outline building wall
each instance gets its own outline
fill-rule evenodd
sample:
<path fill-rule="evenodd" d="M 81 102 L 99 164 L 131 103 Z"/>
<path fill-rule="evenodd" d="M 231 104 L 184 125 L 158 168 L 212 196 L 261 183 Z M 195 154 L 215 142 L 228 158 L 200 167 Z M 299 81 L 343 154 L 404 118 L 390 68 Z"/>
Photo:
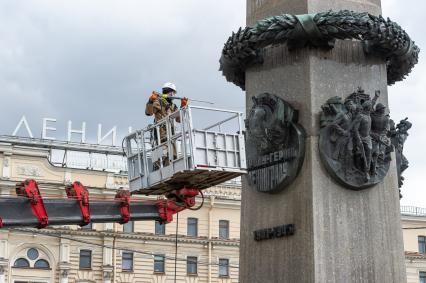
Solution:
<path fill-rule="evenodd" d="M 419 253 L 419 236 L 426 236 L 426 214 L 413 212 L 415 213 L 409 213 L 412 215 L 402 214 L 402 220 L 404 243 L 404 248 L 406 255 L 407 279 L 407 283 L 419 283 L 419 278 L 420 272 L 426 272 L 426 255 Z"/>
<path fill-rule="evenodd" d="M 403 223 L 404 243 L 404 251 L 418 252 L 418 236 L 426 236 L 426 216 L 403 216 Z"/>
<path fill-rule="evenodd" d="M 178 225 L 178 245 L 176 267 L 177 282 L 186 282 L 190 283 L 207 282 L 229 283 L 238 281 L 239 244 L 240 190 L 238 186 L 218 186 L 205 191 L 205 204 L 200 210 L 194 211 L 187 210 L 179 213 L 179 222 L 176 215 L 173 222 L 166 225 L 166 235 L 155 235 L 155 221 L 139 221 L 134 223 L 134 233 L 125 233 L 121 224 L 94 224 L 91 230 L 73 226 L 63 226 L 40 230 L 24 228 L 18 229 L 0 230 L 0 264 L 1 268 L 0 282 L 30 281 L 35 282 L 159 282 L 174 282 L 176 225 Z M 110 198 L 115 195 L 116 189 L 127 184 L 127 176 L 107 172 L 56 167 L 48 162 L 48 151 L 42 149 L 18 147 L 1 143 L 0 148 L 0 195 L 14 195 L 15 184 L 28 178 L 36 179 L 43 196 L 66 196 L 64 188 L 66 182 L 79 180 L 88 188 L 91 197 Z M 29 258 L 25 255 L 30 247 L 39 250 L 40 257 L 48 261 L 50 265 L 50 269 L 33 269 L 34 261 L 30 261 L 30 268 L 13 268 L 16 258 Z M 82 249 L 92 251 L 92 267 L 88 269 L 79 269 L 80 253 Z M 133 251 L 133 271 L 122 271 L 122 256 L 123 250 Z M 187 217 L 194 217 L 198 219 L 198 237 L 187 237 Z M 154 254 L 162 254 L 166 256 L 164 273 L 154 273 Z M 229 277 L 220 277 L 218 273 L 218 258 L 229 258 Z M 219 239 L 219 220 L 229 220 L 229 239 Z M 197 275 L 187 275 L 187 256 L 197 256 Z"/>
<path fill-rule="evenodd" d="M 25 279 L 32 280 L 36 278 L 45 282 L 58 282 L 66 276 L 60 276 L 63 270 L 68 270 L 66 278 L 71 282 L 85 281 L 98 282 L 108 282 L 109 277 L 112 282 L 164 282 L 173 279 L 174 269 L 175 235 L 158 236 L 147 232 L 126 233 L 115 231 L 105 232 L 101 230 L 90 230 L 60 229 L 55 231 L 49 230 L 37 231 L 30 233 L 15 231 L 2 231 L 1 237 L 7 240 L 9 250 L 5 257 L 8 261 L 5 273 L 6 277 L 4 282 L 12 282 L 17 279 Z M 232 240 L 227 241 L 207 238 L 203 236 L 199 237 L 187 237 L 180 233 L 178 243 L 177 280 L 181 282 L 237 282 L 238 272 L 237 268 L 230 268 L 230 277 L 225 279 L 219 278 L 216 264 L 219 258 L 228 258 L 231 266 L 238 266 L 238 241 Z M 28 248 L 34 248 L 45 252 L 48 256 L 44 257 L 50 264 L 51 270 L 32 270 L 11 267 L 17 258 L 24 257 Z M 92 250 L 92 270 L 79 270 L 79 253 L 81 249 Z M 134 267 L 133 272 L 122 271 L 122 250 L 140 251 L 134 253 Z M 164 274 L 154 274 L 152 254 L 162 254 L 166 255 Z M 198 276 L 187 276 L 186 271 L 186 256 L 198 256 Z M 64 258 L 64 263 L 60 259 L 60 254 L 64 252 L 64 245 L 68 246 L 69 256 Z M 115 252 L 110 255 L 102 245 L 115 248 Z M 212 264 L 210 281 L 208 277 L 208 264 Z M 52 233 L 56 236 L 56 232 L 60 232 L 60 237 L 52 237 L 44 234 Z M 113 268 L 105 268 L 109 265 L 115 266 L 115 272 Z M 211 246 L 211 254 L 209 258 L 209 247 Z M 80 240 L 91 244 L 81 243 Z M 141 226 L 138 222 L 136 227 Z M 64 264 L 65 268 L 59 266 Z M 38 276 L 34 277 L 36 271 Z"/>

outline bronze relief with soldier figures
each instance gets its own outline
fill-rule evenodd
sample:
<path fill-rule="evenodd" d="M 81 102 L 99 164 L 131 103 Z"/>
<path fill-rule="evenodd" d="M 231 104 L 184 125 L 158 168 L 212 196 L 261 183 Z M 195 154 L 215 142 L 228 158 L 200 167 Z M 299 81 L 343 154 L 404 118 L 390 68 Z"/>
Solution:
<path fill-rule="evenodd" d="M 373 98 L 359 87 L 356 92 L 352 93 L 344 100 L 340 97 L 331 97 L 322 107 L 320 126 L 320 135 L 319 146 L 321 157 L 326 168 L 337 181 L 350 189 L 359 190 L 367 188 L 381 182 L 388 172 L 391 159 L 391 153 L 396 145 L 400 147 L 399 163 L 403 160 L 402 150 L 404 137 L 401 137 L 401 142 L 397 141 L 397 133 L 394 124 L 382 103 L 376 103 L 381 93 L 377 90 Z M 400 122 L 397 127 L 405 128 Z M 402 166 L 398 163 L 397 168 Z"/>

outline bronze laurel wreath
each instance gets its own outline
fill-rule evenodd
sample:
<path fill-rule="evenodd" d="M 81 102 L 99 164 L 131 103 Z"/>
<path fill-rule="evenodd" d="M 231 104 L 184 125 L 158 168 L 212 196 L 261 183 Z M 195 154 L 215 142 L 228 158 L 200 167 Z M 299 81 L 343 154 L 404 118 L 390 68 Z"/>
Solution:
<path fill-rule="evenodd" d="M 396 23 L 381 16 L 376 16 L 366 13 L 361 13 L 345 10 L 336 12 L 330 11 L 316 14 L 298 16 L 285 14 L 264 19 L 252 27 L 241 28 L 230 36 L 224 46 L 220 60 L 220 69 L 228 81 L 232 82 L 245 90 L 245 72 L 246 68 L 263 62 L 261 52 L 264 47 L 285 43 L 292 49 L 310 46 L 324 48 L 333 48 L 335 39 L 355 39 L 363 41 L 366 52 L 379 56 L 386 60 L 388 86 L 404 79 L 418 61 L 419 49 L 404 30 Z"/>

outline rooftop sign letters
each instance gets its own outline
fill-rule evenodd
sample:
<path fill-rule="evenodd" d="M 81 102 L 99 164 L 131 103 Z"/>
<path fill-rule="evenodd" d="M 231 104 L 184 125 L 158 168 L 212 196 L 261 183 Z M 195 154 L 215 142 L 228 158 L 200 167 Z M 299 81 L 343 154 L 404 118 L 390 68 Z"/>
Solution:
<path fill-rule="evenodd" d="M 116 147 L 117 143 L 117 126 L 113 126 L 110 130 L 104 130 L 100 122 L 97 127 L 97 135 L 96 144 L 110 143 L 108 144 Z M 80 127 L 74 126 L 70 119 L 67 124 L 66 133 L 66 140 L 71 142 L 73 137 L 78 136 L 79 138 L 79 142 L 83 143 L 87 143 L 86 135 L 87 133 L 86 122 L 82 122 Z M 57 130 L 55 124 L 58 120 L 54 118 L 42 118 L 42 125 L 41 138 L 47 140 L 56 140 L 55 133 Z M 29 137 L 34 138 L 33 132 L 30 127 L 30 126 L 24 114 L 21 118 L 17 124 L 11 136 L 17 136 L 21 129 L 25 131 Z M 132 132 L 132 128 L 128 127 L 128 133 Z"/>

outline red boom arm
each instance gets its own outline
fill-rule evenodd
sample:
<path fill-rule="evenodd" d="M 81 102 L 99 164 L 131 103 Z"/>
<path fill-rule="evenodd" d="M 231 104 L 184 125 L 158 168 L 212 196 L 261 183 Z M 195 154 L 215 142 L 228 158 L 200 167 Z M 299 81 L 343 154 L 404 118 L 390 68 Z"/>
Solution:
<path fill-rule="evenodd" d="M 199 190 L 195 188 L 184 188 L 170 192 L 166 195 L 166 199 L 154 201 L 135 201 L 131 202 L 130 192 L 126 190 L 119 190 L 113 200 L 109 199 L 101 200 L 90 200 L 88 191 L 79 181 L 65 187 L 68 198 L 42 198 L 36 181 L 31 179 L 17 184 L 16 191 L 18 197 L 8 197 L 0 198 L 0 227 L 32 227 L 43 228 L 49 225 L 73 225 L 75 224 L 83 226 L 92 223 L 118 222 L 122 224 L 126 223 L 130 220 L 156 220 L 166 224 L 173 220 L 173 215 L 195 205 L 195 198 L 199 194 Z"/>

